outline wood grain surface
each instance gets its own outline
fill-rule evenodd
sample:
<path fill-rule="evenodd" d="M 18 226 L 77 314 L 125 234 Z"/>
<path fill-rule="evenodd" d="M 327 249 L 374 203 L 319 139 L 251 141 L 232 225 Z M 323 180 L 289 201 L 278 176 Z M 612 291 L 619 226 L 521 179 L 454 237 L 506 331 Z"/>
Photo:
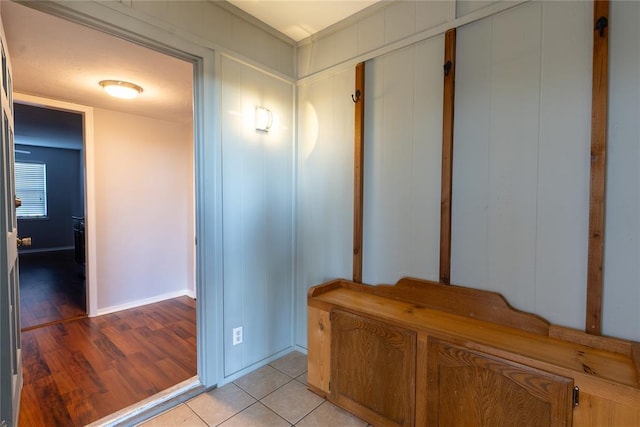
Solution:
<path fill-rule="evenodd" d="M 603 264 L 604 260 L 605 204 L 606 178 L 607 130 L 608 88 L 608 39 L 609 29 L 605 28 L 601 35 L 599 30 L 595 29 L 596 22 L 602 17 L 609 17 L 609 0 L 595 0 L 594 5 L 593 66 L 591 146 L 591 166 L 589 215 L 588 267 L 587 274 L 586 333 L 601 335 L 602 331 Z"/>
<path fill-rule="evenodd" d="M 353 281 L 357 283 L 362 283 L 363 253 L 363 232 L 364 198 L 364 131 L 365 91 L 365 62 L 357 64 L 355 72 L 355 93 L 359 93 L 359 97 L 355 98 L 354 143 L 354 204 L 353 219 L 354 223 L 353 228 Z"/>
<path fill-rule="evenodd" d="M 445 35 L 445 50 L 444 61 L 445 67 L 451 64 L 444 76 L 443 107 L 442 158 L 441 196 L 440 263 L 439 271 L 440 283 L 450 284 L 451 255 L 451 207 L 452 195 L 453 161 L 454 124 L 455 78 L 456 54 L 456 28 L 447 31 Z"/>
<path fill-rule="evenodd" d="M 82 319 L 31 330 L 22 334 L 24 371 L 24 383 L 20 408 L 19 425 L 32 427 L 45 426 L 78 426 L 85 425 L 146 398 L 196 375 L 196 328 L 195 301 L 187 296 L 102 316 Z"/>

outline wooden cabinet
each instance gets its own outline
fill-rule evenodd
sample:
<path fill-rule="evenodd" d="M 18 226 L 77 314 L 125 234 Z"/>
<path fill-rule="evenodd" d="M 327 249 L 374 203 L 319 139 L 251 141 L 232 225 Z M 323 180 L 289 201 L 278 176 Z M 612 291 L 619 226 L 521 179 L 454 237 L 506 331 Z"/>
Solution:
<path fill-rule="evenodd" d="M 332 366 L 331 375 L 331 397 L 338 404 L 353 412 L 364 413 L 377 425 L 410 426 L 414 425 L 415 387 L 416 333 L 355 314 L 334 309 L 331 313 L 332 332 L 331 349 Z"/>
<path fill-rule="evenodd" d="M 428 344 L 427 393 L 427 415 L 428 425 L 443 427 L 463 426 L 468 427 L 511 426 L 526 427 L 565 427 L 571 425 L 572 409 L 573 380 L 500 358 L 471 350 L 438 339 L 430 339 Z"/>
<path fill-rule="evenodd" d="M 376 426 L 485 426 L 490 427 L 539 426 L 640 427 L 640 345 L 634 342 L 595 336 L 550 324 L 540 317 L 515 310 L 498 294 L 415 279 L 403 279 L 394 286 L 366 286 L 343 280 L 334 281 L 312 288 L 308 299 L 308 381 L 310 389 Z"/>

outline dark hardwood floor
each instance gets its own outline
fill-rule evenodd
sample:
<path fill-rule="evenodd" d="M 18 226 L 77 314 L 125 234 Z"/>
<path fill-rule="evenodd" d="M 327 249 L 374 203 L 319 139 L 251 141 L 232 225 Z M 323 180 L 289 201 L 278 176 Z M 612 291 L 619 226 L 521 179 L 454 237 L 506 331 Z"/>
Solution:
<path fill-rule="evenodd" d="M 24 382 L 18 426 L 81 426 L 99 419 L 196 375 L 196 326 L 195 299 L 180 297 L 174 299 L 102 316 L 75 320 L 26 331 L 22 335 L 22 345 Z"/>
<path fill-rule="evenodd" d="M 86 299 L 83 267 L 74 261 L 74 250 L 34 253 L 20 253 L 19 260 L 21 326 L 23 330 L 57 321 L 76 318 L 86 314 Z"/>

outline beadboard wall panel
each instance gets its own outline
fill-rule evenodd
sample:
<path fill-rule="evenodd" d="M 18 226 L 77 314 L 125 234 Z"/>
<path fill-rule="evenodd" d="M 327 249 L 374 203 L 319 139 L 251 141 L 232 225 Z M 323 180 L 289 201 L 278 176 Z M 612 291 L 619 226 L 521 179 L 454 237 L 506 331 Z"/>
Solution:
<path fill-rule="evenodd" d="M 587 274 L 587 265 L 591 122 L 592 18 L 592 4 L 588 2 L 544 2 L 543 7 L 542 26 L 542 52 L 539 125 L 538 168 L 535 305 L 536 313 L 552 321 L 580 329 L 584 326 Z"/>
<path fill-rule="evenodd" d="M 449 13 L 454 6 L 451 1 L 406 1 L 402 0 L 390 2 L 386 7 L 374 7 L 369 11 L 365 10 L 349 24 L 310 38 L 298 43 L 297 64 L 298 77 L 304 77 L 332 67 L 341 63 L 408 38 L 416 34 L 445 24 L 454 17 Z"/>
<path fill-rule="evenodd" d="M 365 140 L 365 153 L 363 281 L 370 284 L 394 283 L 404 275 L 438 280 L 439 260 L 440 206 L 442 134 L 442 117 L 444 36 L 438 36 L 368 62 L 366 75 Z"/>
<path fill-rule="evenodd" d="M 306 347 L 307 337 L 307 291 L 309 287 L 337 277 L 351 277 L 352 269 L 353 204 L 354 120 L 354 105 L 351 99 L 355 82 L 354 69 L 348 68 L 300 86 L 298 90 L 298 126 L 297 187 L 296 280 L 295 306 L 296 320 L 295 343 L 301 347 Z"/>
<path fill-rule="evenodd" d="M 640 244 L 640 120 L 640 53 L 637 48 L 640 42 L 640 4 L 635 2 L 611 2 L 609 44 L 610 59 L 609 64 L 609 119 L 607 169 L 605 244 L 603 315 L 603 334 L 623 337 L 640 341 Z"/>
<path fill-rule="evenodd" d="M 293 85 L 224 56 L 221 61 L 222 93 L 221 100 L 223 117 L 222 124 L 224 297 L 224 375 L 228 376 L 265 359 L 292 345 L 293 278 L 292 274 L 293 252 L 293 144 L 292 139 Z M 273 127 L 268 133 L 255 130 L 255 106 L 263 106 L 273 112 Z M 232 346 L 232 329 L 243 326 L 244 343 Z"/>
<path fill-rule="evenodd" d="M 590 119 L 591 49 L 590 6 L 579 2 L 531 2 L 458 29 L 458 54 L 454 143 L 452 243 L 452 283 L 499 291 L 517 308 L 542 315 L 554 323 L 580 328 L 583 322 L 585 301 Z"/>

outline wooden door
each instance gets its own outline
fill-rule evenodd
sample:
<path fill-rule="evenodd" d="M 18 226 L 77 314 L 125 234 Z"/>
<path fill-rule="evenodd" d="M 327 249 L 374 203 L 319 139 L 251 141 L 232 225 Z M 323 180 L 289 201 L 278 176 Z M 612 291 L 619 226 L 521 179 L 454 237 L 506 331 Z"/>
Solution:
<path fill-rule="evenodd" d="M 351 313 L 335 310 L 331 312 L 331 370 L 330 395 L 333 401 L 377 426 L 410 426 L 414 425 L 415 401 L 415 380 L 416 336 L 415 332 L 407 330 Z"/>
<path fill-rule="evenodd" d="M 0 186 L 0 223 L 2 239 L 0 243 L 0 345 L 1 349 L 0 354 L 0 427 L 17 425 L 22 378 L 19 303 L 19 288 L 17 246 L 17 226 L 15 204 L 14 165 L 14 147 L 12 83 L 10 64 L 4 31 L 0 18 L 1 79 L 1 135 L 2 144 L 0 170 L 1 181 Z"/>
<path fill-rule="evenodd" d="M 431 338 L 428 345 L 427 380 L 427 426 L 450 427 L 458 426 L 473 427 L 551 427 L 570 426 L 572 421 L 572 398 L 573 380 L 552 374 L 500 358 Z"/>

